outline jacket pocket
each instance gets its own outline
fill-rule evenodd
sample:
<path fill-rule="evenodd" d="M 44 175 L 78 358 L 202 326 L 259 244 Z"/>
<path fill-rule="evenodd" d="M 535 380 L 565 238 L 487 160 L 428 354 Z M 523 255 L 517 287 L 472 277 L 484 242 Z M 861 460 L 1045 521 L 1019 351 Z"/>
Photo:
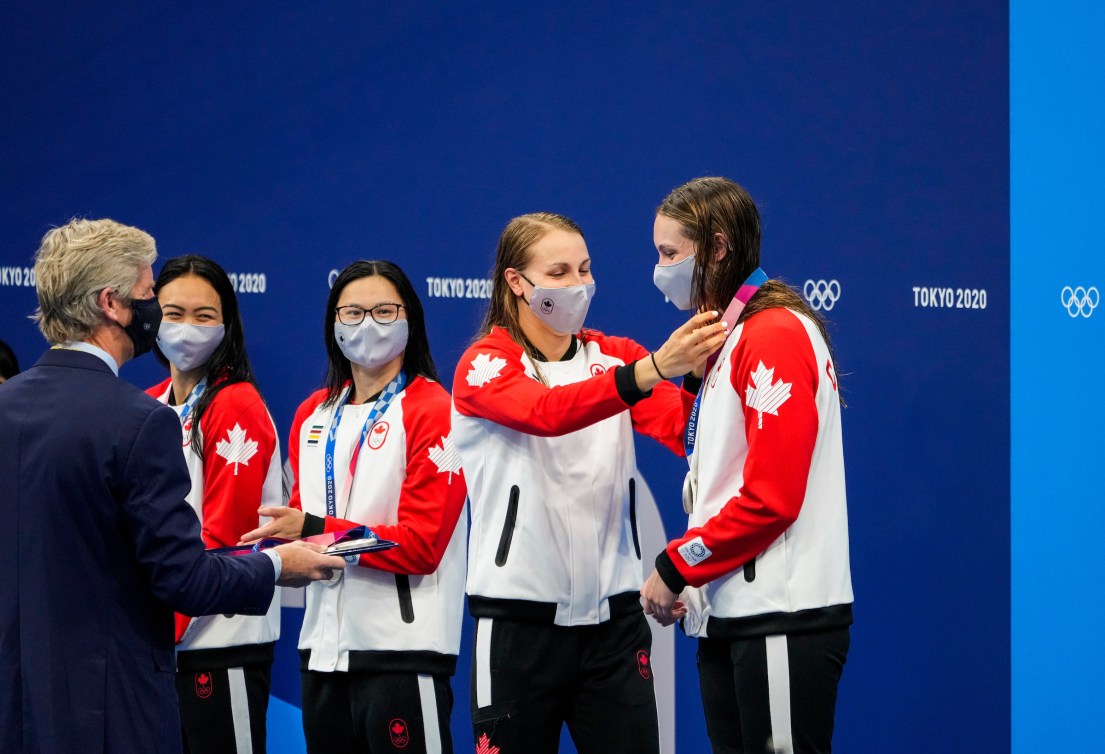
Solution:
<path fill-rule="evenodd" d="M 513 534 L 516 522 L 519 494 L 519 489 L 518 485 L 513 485 L 510 490 L 507 512 L 495 559 L 495 564 L 500 567 L 504 566 L 508 557 Z"/>
<path fill-rule="evenodd" d="M 401 617 L 404 622 L 409 624 L 414 622 L 415 616 L 414 617 L 413 604 L 409 576 L 405 574 L 395 574 L 396 586 L 397 591 Z"/>
<path fill-rule="evenodd" d="M 641 560 L 641 553 L 637 523 L 636 498 L 636 486 L 634 478 L 629 478 L 629 507 L 630 527 L 634 549 L 637 559 Z"/>

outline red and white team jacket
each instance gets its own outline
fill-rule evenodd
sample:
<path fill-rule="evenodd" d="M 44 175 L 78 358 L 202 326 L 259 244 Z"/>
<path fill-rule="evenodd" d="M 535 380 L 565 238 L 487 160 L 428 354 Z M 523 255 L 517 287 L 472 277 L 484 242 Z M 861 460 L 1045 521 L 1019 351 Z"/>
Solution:
<path fill-rule="evenodd" d="M 283 504 L 280 454 L 275 426 L 259 393 L 251 384 L 242 382 L 223 388 L 208 406 L 199 422 L 202 457 L 190 446 L 194 427 L 189 417 L 183 427 L 182 448 L 192 481 L 192 489 L 187 499 L 201 521 L 202 537 L 208 548 L 237 545 L 243 535 L 268 519 L 259 519 L 257 511 L 260 506 L 279 506 Z M 178 615 L 178 667 L 186 671 L 198 663 L 207 668 L 222 665 L 230 667 L 253 661 L 271 661 L 272 653 L 271 643 L 278 639 L 280 627 L 280 594 L 278 589 L 265 616 L 204 616 L 191 620 Z M 146 392 L 167 405 L 172 383 L 168 379 Z M 230 647 L 238 648 L 232 652 L 207 652 Z M 183 405 L 170 406 L 180 415 Z"/>
<path fill-rule="evenodd" d="M 335 406 L 322 407 L 326 391 L 317 391 L 301 404 L 294 419 L 289 447 L 294 483 L 290 505 L 325 520 L 326 532 L 367 524 L 381 539 L 397 541 L 398 548 L 363 555 L 332 582 L 316 582 L 306 587 L 306 611 L 299 643 L 303 668 L 315 671 L 396 671 L 452 675 L 460 645 L 463 604 L 465 544 L 463 526 L 456 526 L 465 509 L 465 480 L 450 435 L 450 396 L 439 384 L 417 376 L 393 400 L 360 449 L 347 507 L 337 509 L 335 518 L 326 516 L 324 456 Z M 345 405 L 335 441 L 335 489 L 342 490 L 353 453 L 374 400 L 357 405 Z"/>
<path fill-rule="evenodd" d="M 683 627 L 690 636 L 733 638 L 832 628 L 851 624 L 853 596 L 850 575 L 845 484 L 839 398 L 834 363 L 816 325 L 806 317 L 783 307 L 757 313 L 733 329 L 703 385 L 698 434 L 692 460 L 692 474 L 697 473 L 697 496 L 687 532 L 657 557 L 656 565 L 665 583 L 677 593 L 689 584 L 684 596 L 690 610 Z"/>
<path fill-rule="evenodd" d="M 595 624 L 638 611 L 642 572 L 636 516 L 636 486 L 638 482 L 633 429 L 656 439 L 682 456 L 682 431 L 693 397 L 664 381 L 647 397 L 637 390 L 629 365 L 649 353 L 634 341 L 584 329 L 566 361 L 533 363 L 503 329 L 496 328 L 466 350 L 458 365 L 453 388 L 453 437 L 466 473 L 472 507 L 468 573 L 469 609 L 474 616 L 505 618 L 571 626 Z M 535 379 L 539 369 L 549 387 Z"/>

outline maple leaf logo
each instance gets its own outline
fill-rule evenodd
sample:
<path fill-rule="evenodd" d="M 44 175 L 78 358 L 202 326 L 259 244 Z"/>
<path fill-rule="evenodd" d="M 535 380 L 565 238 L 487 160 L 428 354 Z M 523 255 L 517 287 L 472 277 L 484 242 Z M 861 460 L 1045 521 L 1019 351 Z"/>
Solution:
<path fill-rule="evenodd" d="M 248 439 L 246 432 L 236 423 L 232 430 L 227 430 L 228 439 L 219 441 L 216 446 L 216 453 L 225 459 L 228 464 L 234 463 L 234 474 L 238 475 L 238 465 L 248 465 L 249 460 L 257 453 L 258 442 Z"/>
<path fill-rule="evenodd" d="M 473 387 L 481 387 L 500 375 L 501 371 L 507 364 L 506 360 L 500 357 L 491 358 L 490 354 L 478 354 L 471 364 L 471 368 L 466 377 L 467 383 Z"/>
<path fill-rule="evenodd" d="M 476 754 L 500 754 L 500 747 L 491 745 L 489 738 L 486 733 L 482 734 L 477 743 L 476 750 Z"/>
<path fill-rule="evenodd" d="M 388 730 L 393 746 L 401 749 L 406 747 L 410 740 L 407 725 L 403 719 L 395 718 L 389 724 Z"/>
<path fill-rule="evenodd" d="M 206 673 L 202 673 L 197 676 L 197 682 L 202 685 L 206 685 L 209 681 L 209 677 Z"/>
<path fill-rule="evenodd" d="M 781 380 L 773 384 L 774 374 L 774 368 L 766 368 L 762 360 L 756 370 L 752 372 L 751 377 L 752 384 L 746 388 L 746 406 L 758 412 L 758 428 L 762 430 L 764 413 L 778 416 L 778 410 L 790 397 L 792 383 L 786 383 Z"/>
<path fill-rule="evenodd" d="M 441 444 L 432 446 L 428 450 L 429 458 L 437 467 L 439 473 L 449 473 L 448 481 L 451 485 L 451 475 L 461 473 L 461 458 L 450 436 L 441 436 Z"/>

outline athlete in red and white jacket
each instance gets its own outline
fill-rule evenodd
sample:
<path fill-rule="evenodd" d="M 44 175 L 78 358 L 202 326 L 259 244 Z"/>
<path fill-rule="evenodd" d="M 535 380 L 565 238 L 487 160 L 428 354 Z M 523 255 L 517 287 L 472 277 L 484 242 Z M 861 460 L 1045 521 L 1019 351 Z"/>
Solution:
<path fill-rule="evenodd" d="M 380 539 L 398 542 L 398 548 L 360 555 L 358 564 L 333 583 L 323 582 L 307 587 L 307 607 L 299 643 L 305 671 L 375 670 L 453 675 L 459 649 L 463 603 L 465 531 L 456 524 L 465 506 L 465 481 L 450 438 L 449 395 L 439 384 L 417 376 L 400 392 L 370 432 L 359 455 L 347 507 L 328 517 L 326 508 L 324 454 L 337 403 L 325 407 L 326 390 L 319 390 L 300 405 L 293 423 L 289 448 L 295 480 L 289 505 L 307 514 L 303 535 L 347 529 L 366 523 Z M 353 448 L 374 400 L 345 406 L 335 442 L 335 486 L 340 489 L 348 472 Z"/>
<path fill-rule="evenodd" d="M 454 383 L 453 439 L 464 465 L 473 506 L 468 575 L 469 608 L 474 616 L 510 618 L 569 626 L 591 625 L 638 611 L 641 570 L 635 489 L 640 483 L 634 448 L 634 431 L 653 437 L 681 456 L 684 421 L 694 396 L 666 382 L 657 385 L 648 399 L 638 391 L 626 366 L 650 354 L 634 341 L 583 329 L 561 361 L 535 363 L 503 328 L 495 328 L 466 351 L 459 363 Z M 538 369 L 549 387 L 537 379 Z"/>
<path fill-rule="evenodd" d="M 766 635 L 850 625 L 852 594 L 850 575 L 845 483 L 838 386 L 832 357 L 815 324 L 803 315 L 782 307 L 761 311 L 735 327 L 703 385 L 693 468 L 697 471 L 697 494 L 686 534 L 672 541 L 656 561 L 661 577 L 676 592 L 684 592 L 688 610 L 683 626 L 690 636 L 732 637 Z"/>
<path fill-rule="evenodd" d="M 690 515 L 688 530 L 661 552 L 641 592 L 645 610 L 664 625 L 682 616 L 685 632 L 698 638 L 698 667 L 708 733 L 715 751 L 772 751 L 784 754 L 830 752 L 838 685 L 850 644 L 852 601 L 839 389 L 835 365 L 825 327 L 809 304 L 782 282 L 769 279 L 760 268 L 760 216 L 745 189 L 723 177 L 696 178 L 671 192 L 657 210 L 653 237 L 659 256 L 653 280 L 676 306 L 722 308 L 734 327 L 705 378 L 688 430 L 688 445 L 694 444 L 683 498 Z"/>
<path fill-rule="evenodd" d="M 187 499 L 200 521 L 202 537 L 208 548 L 232 546 L 265 519 L 259 518 L 259 507 L 275 509 L 283 505 L 280 455 L 275 426 L 254 382 L 233 286 L 222 267 L 205 256 L 189 255 L 167 261 L 155 285 L 163 316 L 157 339 L 157 355 L 170 369 L 170 378 L 147 392 L 175 410 L 182 419 L 182 450 L 193 483 Z M 266 718 L 274 645 L 280 634 L 280 591 L 276 591 L 265 616 L 215 615 L 191 618 L 177 614 L 177 690 L 185 751 L 211 753 L 266 750 Z"/>
<path fill-rule="evenodd" d="M 453 436 L 468 481 L 472 505 L 468 576 L 469 609 L 477 621 L 473 662 L 473 728 L 477 751 L 526 752 L 555 750 L 565 723 L 580 751 L 657 753 L 658 731 L 650 654 L 651 632 L 640 611 L 641 558 L 635 500 L 640 479 L 635 459 L 634 430 L 652 436 L 681 456 L 682 429 L 693 398 L 663 378 L 689 372 L 725 339 L 722 325 L 708 325 L 709 314 L 693 318 L 652 355 L 633 341 L 582 328 L 594 287 L 589 253 L 577 224 L 553 213 L 535 213 L 512 219 L 500 238 L 491 300 L 481 333 L 459 361 L 453 384 Z"/>
<path fill-rule="evenodd" d="M 386 261 L 357 261 L 338 274 L 331 289 L 325 313 L 325 341 L 329 364 L 326 386 L 301 404 L 294 419 L 289 450 L 294 479 L 289 509 L 260 512 L 274 516 L 271 523 L 247 535 L 247 540 L 268 536 L 298 537 L 366 525 L 381 539 L 397 542 L 395 548 L 362 554 L 333 581 L 307 586 L 306 611 L 300 637 L 304 734 L 309 752 L 371 751 L 452 752 L 449 724 L 452 702 L 450 683 L 459 650 L 463 605 L 465 546 L 465 480 L 450 434 L 450 398 L 438 382 L 430 351 L 422 306 L 409 279 L 397 265 Z"/>
<path fill-rule="evenodd" d="M 182 445 L 193 486 L 187 499 L 200 519 L 202 536 L 208 549 L 236 545 L 243 534 L 259 526 L 258 507 L 283 506 L 280 454 L 275 425 L 255 387 L 248 383 L 236 383 L 221 389 L 204 412 L 197 428 L 189 417 L 184 419 Z M 236 660 L 248 662 L 254 654 L 271 662 L 272 644 L 280 637 L 280 603 L 278 591 L 266 616 L 230 616 L 216 615 L 193 618 L 178 615 L 178 667 L 184 670 L 194 667 L 197 659 L 203 667 L 203 660 L 189 653 L 199 650 L 238 647 Z M 146 391 L 181 415 L 186 405 L 173 395 L 170 378 Z M 197 452 L 191 440 L 196 431 L 202 452 Z"/>

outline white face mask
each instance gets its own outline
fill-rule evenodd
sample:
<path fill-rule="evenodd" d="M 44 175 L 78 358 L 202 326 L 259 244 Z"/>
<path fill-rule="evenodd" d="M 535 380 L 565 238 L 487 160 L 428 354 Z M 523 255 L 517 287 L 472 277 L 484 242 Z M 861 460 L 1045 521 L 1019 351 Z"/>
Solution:
<path fill-rule="evenodd" d="M 556 332 L 564 334 L 576 334 L 581 329 L 595 291 L 595 283 L 589 283 L 557 288 L 546 288 L 534 285 L 529 305 L 534 314 Z"/>
<path fill-rule="evenodd" d="M 400 318 L 389 324 L 376 323 L 367 312 L 364 319 L 359 325 L 347 325 L 334 321 L 334 334 L 339 348 L 349 361 L 369 369 L 381 367 L 391 361 L 404 352 L 408 341 L 408 321 Z"/>
<path fill-rule="evenodd" d="M 179 370 L 187 371 L 206 364 L 224 338 L 225 328 L 223 324 L 213 325 L 199 325 L 162 321 L 159 327 L 156 343 L 167 360 Z"/>
<path fill-rule="evenodd" d="M 680 310 L 688 310 L 692 308 L 691 303 L 692 285 L 694 265 L 694 258 L 693 254 L 676 263 L 669 265 L 655 265 L 653 279 L 657 288 Z"/>

